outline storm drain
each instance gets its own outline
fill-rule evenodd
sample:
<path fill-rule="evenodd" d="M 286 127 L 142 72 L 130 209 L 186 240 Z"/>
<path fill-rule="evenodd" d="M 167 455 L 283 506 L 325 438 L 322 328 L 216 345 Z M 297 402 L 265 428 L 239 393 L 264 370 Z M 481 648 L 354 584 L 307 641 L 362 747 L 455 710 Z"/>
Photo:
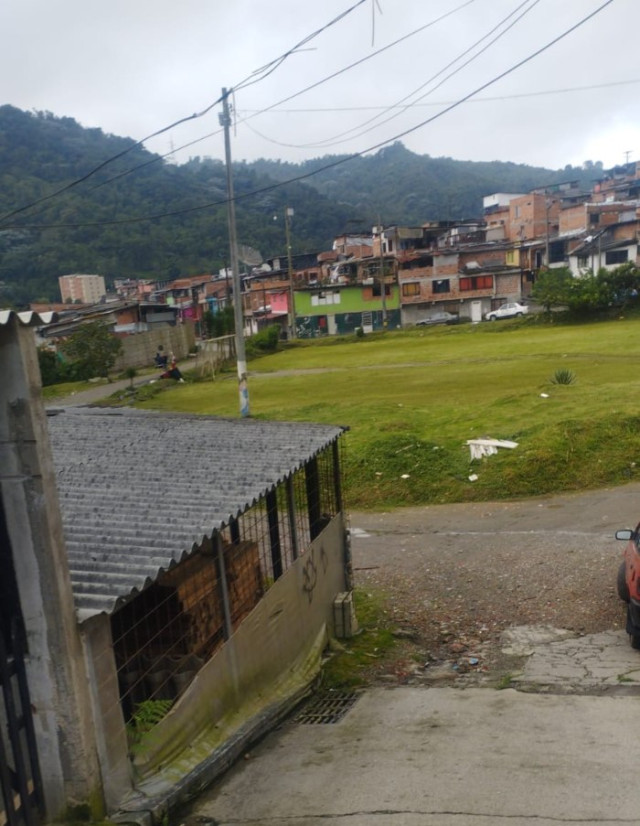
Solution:
<path fill-rule="evenodd" d="M 310 701 L 295 718 L 296 722 L 303 724 L 331 724 L 340 721 L 352 707 L 360 696 L 360 692 L 330 692 L 332 693 L 317 696 Z"/>

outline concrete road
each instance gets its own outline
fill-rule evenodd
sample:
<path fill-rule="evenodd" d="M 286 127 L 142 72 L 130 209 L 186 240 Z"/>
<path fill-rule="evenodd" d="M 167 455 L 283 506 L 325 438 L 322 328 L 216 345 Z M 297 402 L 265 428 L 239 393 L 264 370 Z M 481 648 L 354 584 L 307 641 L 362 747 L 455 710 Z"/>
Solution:
<path fill-rule="evenodd" d="M 486 687 L 400 686 L 367 689 L 339 723 L 314 725 L 291 719 L 264 741 L 172 823 L 260 824 L 264 826 L 312 826 L 323 823 L 347 826 L 461 826 L 591 824 L 637 823 L 640 798 L 635 761 L 636 738 L 634 721 L 640 696 L 640 653 L 630 648 L 620 622 L 616 628 L 600 626 L 597 633 L 559 632 L 544 626 L 511 627 L 502 633 L 503 651 L 526 657 L 523 670 L 504 691 Z M 487 503 L 410 509 L 387 514 L 352 514 L 355 566 L 386 575 L 391 553 L 396 570 L 404 571 L 409 582 L 425 574 L 442 555 L 492 549 L 498 576 L 545 550 L 558 577 L 583 584 L 585 557 L 598 561 L 591 590 L 577 589 L 577 601 L 586 603 L 586 616 L 593 604 L 589 597 L 598 583 L 615 600 L 613 582 L 620 549 L 612 538 L 615 527 L 632 526 L 640 516 L 640 485 L 518 503 Z M 524 565 L 523 580 L 537 582 L 539 574 Z M 471 577 L 472 583 L 487 566 L 486 558 Z M 622 618 L 622 605 L 615 603 L 615 616 Z"/>
<path fill-rule="evenodd" d="M 636 737 L 632 717 L 637 705 L 637 698 L 540 695 L 512 690 L 469 689 L 377 688 L 366 691 L 341 721 L 330 725 L 312 725 L 289 722 L 260 745 L 220 783 L 202 796 L 184 821 L 271 826 L 311 826 L 320 822 L 344 826 L 456 826 L 531 825 L 637 823 L 639 798 L 635 760 Z"/>

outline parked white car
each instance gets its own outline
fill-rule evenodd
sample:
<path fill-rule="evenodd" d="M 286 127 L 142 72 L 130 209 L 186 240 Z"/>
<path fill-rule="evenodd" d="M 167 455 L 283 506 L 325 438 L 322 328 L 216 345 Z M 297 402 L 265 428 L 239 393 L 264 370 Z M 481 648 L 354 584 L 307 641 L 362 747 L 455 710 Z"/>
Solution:
<path fill-rule="evenodd" d="M 528 313 L 530 308 L 526 305 L 515 302 L 509 302 L 502 305 L 497 309 L 490 311 L 485 314 L 485 319 L 489 321 L 494 321 L 498 319 L 518 317 Z"/>

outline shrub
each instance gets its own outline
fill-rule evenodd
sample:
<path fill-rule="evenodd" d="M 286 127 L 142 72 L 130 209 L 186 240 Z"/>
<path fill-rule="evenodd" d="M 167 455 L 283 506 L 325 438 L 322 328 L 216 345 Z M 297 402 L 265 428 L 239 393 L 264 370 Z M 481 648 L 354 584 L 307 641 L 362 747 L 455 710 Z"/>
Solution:
<path fill-rule="evenodd" d="M 569 369 L 563 368 L 555 371 L 550 380 L 552 384 L 561 385 L 569 385 L 575 383 L 576 379 L 576 375 Z"/>
<path fill-rule="evenodd" d="M 280 327 L 276 324 L 265 328 L 246 340 L 246 350 L 247 356 L 254 356 L 276 352 L 280 339 Z"/>

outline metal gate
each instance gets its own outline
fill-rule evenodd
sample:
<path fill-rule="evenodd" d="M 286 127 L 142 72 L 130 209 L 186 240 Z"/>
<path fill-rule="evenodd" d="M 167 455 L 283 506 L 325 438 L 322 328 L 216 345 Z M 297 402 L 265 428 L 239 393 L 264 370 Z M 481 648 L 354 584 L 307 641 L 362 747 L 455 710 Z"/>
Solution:
<path fill-rule="evenodd" d="M 0 779 L 0 826 L 35 826 L 44 816 L 44 805 L 42 783 L 38 762 L 31 706 L 24 662 L 25 638 L 9 538 L 2 499 L 0 494 Z"/>

